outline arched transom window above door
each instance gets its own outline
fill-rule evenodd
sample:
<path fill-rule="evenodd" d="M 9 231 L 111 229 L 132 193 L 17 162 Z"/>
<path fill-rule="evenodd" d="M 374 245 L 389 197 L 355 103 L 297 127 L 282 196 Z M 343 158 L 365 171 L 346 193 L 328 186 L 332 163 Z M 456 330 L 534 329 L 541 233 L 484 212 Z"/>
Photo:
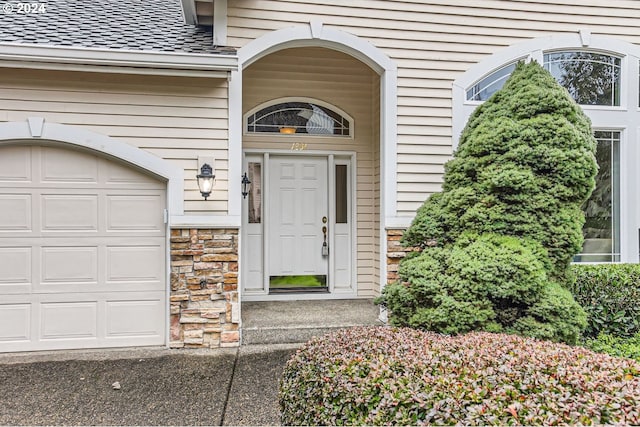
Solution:
<path fill-rule="evenodd" d="M 337 108 L 316 100 L 300 99 L 278 99 L 261 105 L 249 112 L 245 120 L 245 131 L 249 134 L 303 134 L 330 137 L 334 136 L 343 137 L 352 136 L 353 120 Z"/>
<path fill-rule="evenodd" d="M 473 110 L 502 87 L 518 62 L 534 60 L 542 64 L 576 101 L 590 119 L 597 143 L 596 158 L 599 168 L 593 193 L 583 206 L 586 221 L 583 228 L 584 244 L 582 250 L 575 258 L 575 262 L 639 262 L 640 242 L 639 235 L 640 217 L 637 213 L 640 195 L 636 189 L 640 178 L 640 170 L 637 166 L 640 162 L 640 46 L 611 38 L 594 36 L 584 31 L 571 35 L 560 35 L 536 39 L 504 49 L 472 67 L 453 83 L 453 145 L 456 149 L 460 134 Z"/>

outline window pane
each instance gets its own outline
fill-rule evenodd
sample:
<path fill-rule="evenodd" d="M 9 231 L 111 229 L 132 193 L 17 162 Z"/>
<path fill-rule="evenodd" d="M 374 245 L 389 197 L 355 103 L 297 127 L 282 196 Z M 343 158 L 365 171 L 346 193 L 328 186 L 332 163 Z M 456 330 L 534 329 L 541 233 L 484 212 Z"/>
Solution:
<path fill-rule="evenodd" d="M 597 105 L 620 106 L 620 73 L 621 59 L 613 56 L 587 52 L 572 51 L 544 54 L 544 65 L 562 86 L 566 88 L 575 100 L 582 105 Z"/>
<path fill-rule="evenodd" d="M 515 68 L 516 64 L 514 63 L 496 71 L 483 79 L 469 89 L 467 91 L 467 100 L 476 101 L 484 101 L 486 100 L 503 86 L 506 81 Z"/>
<path fill-rule="evenodd" d="M 248 196 L 248 221 L 250 224 L 254 223 L 261 224 L 261 163 L 257 162 L 250 162 L 248 165 L 248 178 L 251 183 Z"/>
<path fill-rule="evenodd" d="M 583 209 L 585 213 L 585 224 L 583 228 L 584 242 L 582 253 L 576 256 L 575 261 L 590 262 L 620 262 L 619 233 L 619 154 L 620 132 L 608 131 L 596 131 L 597 147 L 596 158 L 599 166 L 599 170 L 596 179 L 596 186 L 589 200 L 584 204 Z"/>
<path fill-rule="evenodd" d="M 330 109 L 310 103 L 300 102 L 288 102 L 268 106 L 249 116 L 247 124 L 247 131 L 253 133 L 276 133 L 291 134 L 295 133 L 302 134 L 346 136 L 350 136 L 350 124 L 348 120 Z"/>
<path fill-rule="evenodd" d="M 345 224 L 348 222 L 348 217 L 347 172 L 347 165 L 336 165 L 335 169 L 335 181 L 336 189 L 335 193 L 336 201 L 335 205 L 336 207 L 336 223 Z"/>

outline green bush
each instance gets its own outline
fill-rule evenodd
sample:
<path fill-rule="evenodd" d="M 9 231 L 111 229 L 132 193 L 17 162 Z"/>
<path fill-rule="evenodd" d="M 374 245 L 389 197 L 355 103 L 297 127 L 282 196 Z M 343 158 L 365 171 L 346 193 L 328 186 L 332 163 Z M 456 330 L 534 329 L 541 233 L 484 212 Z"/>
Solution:
<path fill-rule="evenodd" d="M 526 238 L 537 241 L 547 250 L 551 263 L 550 276 L 562 280 L 573 257 L 582 247 L 582 226 L 584 222 L 581 206 L 593 190 L 597 168 L 595 157 L 596 141 L 592 134 L 589 120 L 567 92 L 538 64 L 533 62 L 528 64 L 519 63 L 503 88 L 474 111 L 461 135 L 459 146 L 452 160 L 446 164 L 442 193 L 431 196 L 418 211 L 412 224 L 405 234 L 403 241 L 407 246 L 426 247 L 428 242 L 453 243 L 464 231 L 473 231 L 479 234 L 488 232 Z"/>
<path fill-rule="evenodd" d="M 595 339 L 586 339 L 583 345 L 597 352 L 605 353 L 613 356 L 631 358 L 640 361 L 640 332 L 637 333 L 629 338 L 625 338 L 612 335 L 601 332 Z"/>
<path fill-rule="evenodd" d="M 281 383 L 279 399 L 282 424 L 287 425 L 462 425 L 640 424 L 640 363 L 593 352 L 587 349 L 509 335 L 478 332 L 451 337 L 407 328 L 363 327 L 339 331 L 312 340 L 299 350 L 286 365 Z"/>
<path fill-rule="evenodd" d="M 575 302 L 569 292 L 549 282 L 545 272 L 546 253 L 538 243 L 513 237 L 490 234 L 478 236 L 468 233 L 461 235 L 455 244 L 444 247 L 429 247 L 402 262 L 399 271 L 400 276 L 409 284 L 388 284 L 378 302 L 386 306 L 393 314 L 390 318 L 391 325 L 406 326 L 449 334 L 465 333 L 474 330 L 515 333 L 533 337 L 575 343 L 586 323 L 584 312 Z"/>
<path fill-rule="evenodd" d="M 568 285 L 574 297 L 587 313 L 588 322 L 585 335 L 593 338 L 602 332 L 620 337 L 629 337 L 640 332 L 640 264 L 612 264 L 582 265 L 576 264 L 571 267 L 576 280 Z"/>
<path fill-rule="evenodd" d="M 569 293 L 560 289 L 570 281 L 569 266 L 573 257 L 582 248 L 584 216 L 580 207 L 593 191 L 597 169 L 595 158 L 596 141 L 592 134 L 589 120 L 567 92 L 538 63 L 518 64 L 503 88 L 475 110 L 462 133 L 458 150 L 446 165 L 442 192 L 432 195 L 420 208 L 402 240 L 404 245 L 418 248 L 422 253 L 416 257 L 408 257 L 401 261 L 399 271 L 400 283 L 386 287 L 379 301 L 388 307 L 391 322 L 396 325 L 410 326 L 446 333 L 458 333 L 475 330 L 512 332 L 530 336 L 574 343 L 585 325 L 585 315 Z M 481 239 L 468 239 L 470 235 L 480 235 Z"/>

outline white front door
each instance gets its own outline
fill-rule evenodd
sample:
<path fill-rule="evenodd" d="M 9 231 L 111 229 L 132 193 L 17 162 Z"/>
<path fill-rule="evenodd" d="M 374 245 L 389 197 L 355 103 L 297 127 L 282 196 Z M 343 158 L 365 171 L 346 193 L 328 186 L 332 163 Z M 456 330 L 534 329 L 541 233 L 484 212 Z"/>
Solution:
<path fill-rule="evenodd" d="M 269 253 L 268 276 L 270 291 L 285 290 L 328 290 L 329 259 L 328 248 L 329 241 L 328 166 L 328 159 L 324 157 L 270 156 L 269 163 L 268 193 L 270 198 L 267 217 L 269 233 L 268 248 Z"/>

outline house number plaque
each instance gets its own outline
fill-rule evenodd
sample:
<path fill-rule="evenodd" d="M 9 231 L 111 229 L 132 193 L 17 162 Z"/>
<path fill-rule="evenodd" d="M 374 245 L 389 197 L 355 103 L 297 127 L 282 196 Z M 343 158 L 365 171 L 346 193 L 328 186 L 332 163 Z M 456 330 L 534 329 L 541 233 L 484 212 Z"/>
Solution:
<path fill-rule="evenodd" d="M 292 143 L 291 148 L 292 151 L 303 151 L 307 149 L 307 143 L 303 143 L 296 142 Z"/>

